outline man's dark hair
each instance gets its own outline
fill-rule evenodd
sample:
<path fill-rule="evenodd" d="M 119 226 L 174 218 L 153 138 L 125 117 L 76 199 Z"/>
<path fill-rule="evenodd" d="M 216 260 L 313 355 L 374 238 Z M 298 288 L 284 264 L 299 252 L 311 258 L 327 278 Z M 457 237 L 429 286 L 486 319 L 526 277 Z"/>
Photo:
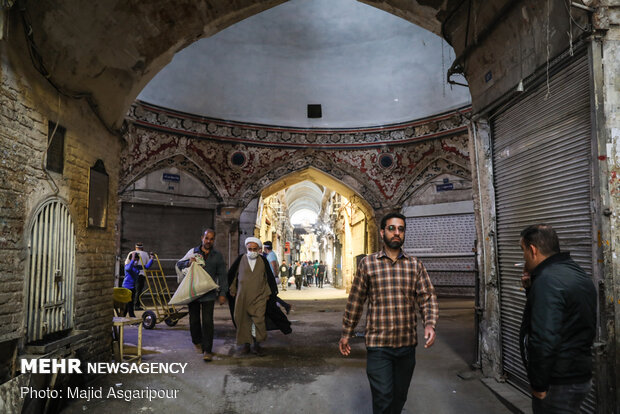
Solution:
<path fill-rule="evenodd" d="M 560 253 L 559 239 L 554 229 L 550 225 L 542 224 L 537 224 L 526 227 L 521 233 L 520 236 L 525 246 L 529 246 L 532 245 L 538 248 L 541 254 L 545 256 L 549 256 Z"/>
<path fill-rule="evenodd" d="M 213 233 L 215 237 L 216 233 L 215 230 L 211 228 L 208 228 L 204 230 L 202 234 L 203 236 L 207 234 L 208 233 Z"/>
<path fill-rule="evenodd" d="M 389 213 L 382 218 L 380 224 L 380 229 L 385 230 L 386 225 L 387 221 L 393 218 L 397 218 L 403 220 L 404 223 L 405 221 L 405 228 L 406 226 L 406 217 L 400 213 L 396 212 L 391 212 L 393 213 Z"/>

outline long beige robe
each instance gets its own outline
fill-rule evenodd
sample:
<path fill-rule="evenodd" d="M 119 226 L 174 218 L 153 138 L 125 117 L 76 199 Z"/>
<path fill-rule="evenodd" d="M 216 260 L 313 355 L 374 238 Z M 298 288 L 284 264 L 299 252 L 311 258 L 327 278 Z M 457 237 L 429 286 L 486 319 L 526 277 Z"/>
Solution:
<path fill-rule="evenodd" d="M 230 293 L 236 296 L 235 303 L 234 317 L 237 328 L 237 344 L 239 345 L 252 342 L 252 323 L 256 326 L 256 341 L 259 342 L 266 340 L 267 334 L 265 323 L 265 314 L 266 304 L 271 292 L 268 284 L 263 260 L 259 257 L 253 271 L 250 267 L 247 256 L 244 256 L 240 261 L 237 280 L 230 288 Z"/>

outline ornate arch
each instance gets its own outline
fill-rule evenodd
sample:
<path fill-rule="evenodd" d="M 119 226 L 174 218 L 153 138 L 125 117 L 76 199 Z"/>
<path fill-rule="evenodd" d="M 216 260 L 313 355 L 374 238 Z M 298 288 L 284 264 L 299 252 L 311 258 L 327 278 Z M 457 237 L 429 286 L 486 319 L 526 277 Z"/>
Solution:
<path fill-rule="evenodd" d="M 430 160 L 420 167 L 415 175 L 399 198 L 397 204 L 401 205 L 414 195 L 427 184 L 439 176 L 447 173 L 463 179 L 471 181 L 471 174 L 469 168 L 464 166 L 453 160 L 450 160 L 445 157 L 437 157 L 431 160 Z"/>
<path fill-rule="evenodd" d="M 356 196 L 360 204 L 364 206 L 365 213 L 370 217 L 374 216 L 374 210 L 380 209 L 384 203 L 375 191 L 359 179 L 359 170 L 357 175 L 348 173 L 345 169 L 341 168 L 328 158 L 319 154 L 306 153 L 299 156 L 285 164 L 277 166 L 250 184 L 241 195 L 239 202 L 245 206 L 254 198 L 260 195 L 269 195 L 279 190 L 307 179 L 316 181 L 339 192 L 349 198 Z"/>
<path fill-rule="evenodd" d="M 141 169 L 134 174 L 124 177 L 123 184 L 120 189 L 120 192 L 136 181 L 154 171 L 166 168 L 173 167 L 177 168 L 195 177 L 216 197 L 218 201 L 222 201 L 223 199 L 221 192 L 213 182 L 210 176 L 192 160 L 183 154 L 177 154 L 170 157 L 162 159 L 152 163 L 147 164 Z"/>

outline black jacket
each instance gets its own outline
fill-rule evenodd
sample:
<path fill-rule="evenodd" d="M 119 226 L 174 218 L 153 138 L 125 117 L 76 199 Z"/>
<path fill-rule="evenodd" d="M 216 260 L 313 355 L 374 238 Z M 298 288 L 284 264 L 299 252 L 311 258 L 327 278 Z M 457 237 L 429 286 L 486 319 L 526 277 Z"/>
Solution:
<path fill-rule="evenodd" d="M 267 281 L 271 290 L 271 294 L 267 302 L 265 314 L 266 330 L 279 330 L 285 334 L 288 334 L 292 332 L 290 321 L 277 305 L 276 301 L 278 291 L 276 281 L 270 265 L 265 257 L 259 254 L 259 258 L 263 260 L 267 276 Z M 235 279 L 237 275 L 241 258 L 246 255 L 242 254 L 232 264 L 228 272 L 228 283 L 230 287 L 233 282 L 238 283 Z M 234 317 L 235 297 L 227 293 L 228 302 L 233 324 L 235 324 Z"/>
<path fill-rule="evenodd" d="M 591 378 L 593 365 L 591 352 L 596 330 L 596 291 L 592 281 L 581 267 L 571 259 L 569 253 L 559 253 L 548 258 L 539 264 L 531 273 L 532 286 L 527 293 L 527 300 L 522 322 L 520 336 L 521 353 L 532 389 L 539 392 L 547 391 L 550 384 L 574 384 L 586 382 Z"/>

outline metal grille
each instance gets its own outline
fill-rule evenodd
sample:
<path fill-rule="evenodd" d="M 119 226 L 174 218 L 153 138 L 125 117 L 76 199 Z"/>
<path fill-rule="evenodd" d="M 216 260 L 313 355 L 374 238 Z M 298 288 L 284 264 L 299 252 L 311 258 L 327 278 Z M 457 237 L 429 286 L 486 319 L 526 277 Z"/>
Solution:
<path fill-rule="evenodd" d="M 57 199 L 47 202 L 40 207 L 30 230 L 28 280 L 27 334 L 28 342 L 42 339 L 47 335 L 69 329 L 73 327 L 73 303 L 75 280 L 75 236 L 73 223 L 70 215 L 65 205 Z"/>
<path fill-rule="evenodd" d="M 547 88 L 544 84 L 499 115 L 492 124 L 494 173 L 497 217 L 497 241 L 501 294 L 501 315 L 503 366 L 510 382 L 527 392 L 528 380 L 521 359 L 518 340 L 522 314 L 526 299 L 520 283 L 521 269 L 513 265 L 524 260 L 519 245 L 519 232 L 528 225 L 542 222 L 552 225 L 558 234 L 562 251 L 570 251 L 571 257 L 592 275 L 594 243 L 592 232 L 591 193 L 592 183 L 589 73 L 586 56 L 582 55 L 550 79 L 550 95 L 546 98 Z M 585 406 L 594 405 L 591 397 Z"/>
<path fill-rule="evenodd" d="M 405 236 L 404 251 L 420 259 L 424 264 L 438 294 L 442 296 L 474 296 L 475 278 L 475 256 L 472 252 L 475 239 L 475 231 L 474 214 L 453 214 L 449 215 L 418 217 L 407 217 L 406 221 L 407 229 Z"/>

